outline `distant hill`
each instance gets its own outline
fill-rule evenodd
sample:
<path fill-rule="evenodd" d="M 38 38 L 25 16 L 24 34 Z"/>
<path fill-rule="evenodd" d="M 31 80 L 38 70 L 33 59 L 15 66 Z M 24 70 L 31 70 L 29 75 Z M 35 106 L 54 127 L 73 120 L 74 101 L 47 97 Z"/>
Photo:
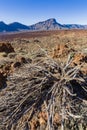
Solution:
<path fill-rule="evenodd" d="M 10 29 L 16 31 L 25 30 L 29 30 L 29 27 L 26 25 L 24 25 L 20 23 L 16 22 L 12 23 L 8 25 Z"/>
<path fill-rule="evenodd" d="M 16 22 L 14 22 L 10 24 L 5 24 L 2 20 L 0 23 L 0 32 L 7 32 L 22 31 L 27 31 L 31 30 L 29 31 L 43 30 L 52 30 L 67 29 L 87 29 L 87 25 L 83 25 L 73 24 L 61 24 L 56 21 L 56 19 L 52 18 L 50 19 L 49 19 L 45 21 L 39 22 L 35 24 L 29 26 Z"/>
<path fill-rule="evenodd" d="M 5 24 L 2 20 L 0 23 L 0 32 L 11 32 L 18 31 L 29 30 L 29 27 L 20 23 L 16 22 L 6 25 L 8 24 Z"/>
<path fill-rule="evenodd" d="M 2 20 L 0 23 L 0 32 L 9 31 L 8 26 L 9 25 L 6 25 Z"/>
<path fill-rule="evenodd" d="M 69 29 L 87 29 L 87 25 L 83 25 L 75 24 L 65 24 L 64 26 Z"/>

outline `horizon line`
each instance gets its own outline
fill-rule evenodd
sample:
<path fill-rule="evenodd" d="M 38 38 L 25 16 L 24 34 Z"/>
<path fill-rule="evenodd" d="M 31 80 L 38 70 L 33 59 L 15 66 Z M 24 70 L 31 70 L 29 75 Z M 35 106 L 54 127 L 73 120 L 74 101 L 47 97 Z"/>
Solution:
<path fill-rule="evenodd" d="M 62 25 L 87 25 L 87 24 L 75 23 L 66 23 L 58 22 L 56 18 L 48 18 L 48 19 L 35 22 L 36 23 L 29 24 L 29 25 L 24 23 L 20 21 L 16 21 L 10 22 L 9 23 L 2 20 L 0 22 L 2 22 L 7 25 L 9 25 L 13 23 L 19 23 L 24 25 L 29 26 L 42 22 L 44 22 L 48 20 L 55 19 L 57 23 L 61 24 Z"/>

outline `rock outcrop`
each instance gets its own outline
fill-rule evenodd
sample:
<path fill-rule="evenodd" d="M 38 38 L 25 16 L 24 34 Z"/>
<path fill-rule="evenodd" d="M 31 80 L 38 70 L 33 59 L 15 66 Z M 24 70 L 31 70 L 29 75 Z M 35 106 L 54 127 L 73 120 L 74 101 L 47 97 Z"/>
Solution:
<path fill-rule="evenodd" d="M 14 49 L 10 43 L 0 43 L 0 52 L 4 52 L 9 53 L 14 52 Z"/>

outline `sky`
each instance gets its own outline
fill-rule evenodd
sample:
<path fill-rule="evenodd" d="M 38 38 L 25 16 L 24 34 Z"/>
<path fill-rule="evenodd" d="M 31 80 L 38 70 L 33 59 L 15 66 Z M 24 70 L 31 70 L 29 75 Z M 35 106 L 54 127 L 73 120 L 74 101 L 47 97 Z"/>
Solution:
<path fill-rule="evenodd" d="M 58 23 L 65 24 L 87 24 L 87 0 L 0 0 L 0 21 L 3 21 L 8 24 L 14 22 L 20 22 L 24 24 L 29 25 L 36 23 L 40 21 L 44 21 L 50 18 L 54 18 L 56 19 Z"/>

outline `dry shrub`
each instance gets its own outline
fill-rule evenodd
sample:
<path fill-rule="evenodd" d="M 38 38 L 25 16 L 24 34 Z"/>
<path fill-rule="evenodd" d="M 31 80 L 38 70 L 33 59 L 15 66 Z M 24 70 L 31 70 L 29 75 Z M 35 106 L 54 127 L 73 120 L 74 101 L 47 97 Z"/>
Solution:
<path fill-rule="evenodd" d="M 70 58 L 69 58 L 66 65 L 58 64 L 52 59 L 48 57 L 43 61 L 40 59 L 35 63 L 27 63 L 23 66 L 22 66 L 18 69 L 12 74 L 7 78 L 8 82 L 8 86 L 1 92 L 3 96 L 0 96 L 0 129 L 12 130 L 14 126 L 14 130 L 26 129 L 29 130 L 29 129 L 34 130 L 42 128 L 41 124 L 45 124 L 44 129 L 53 130 L 59 129 L 61 124 L 61 130 L 63 130 L 72 127 L 73 130 L 74 130 L 75 127 L 79 127 L 79 121 L 83 126 L 87 127 L 87 77 L 84 77 L 86 76 L 80 74 L 80 66 L 72 67 L 69 66 L 71 61 L 70 62 Z M 38 119 L 34 119 L 36 115 Z M 42 111 L 43 113 L 37 114 Z M 26 116 L 26 120 L 24 122 L 24 120 Z M 73 126 L 72 124 L 73 121 Z"/>

